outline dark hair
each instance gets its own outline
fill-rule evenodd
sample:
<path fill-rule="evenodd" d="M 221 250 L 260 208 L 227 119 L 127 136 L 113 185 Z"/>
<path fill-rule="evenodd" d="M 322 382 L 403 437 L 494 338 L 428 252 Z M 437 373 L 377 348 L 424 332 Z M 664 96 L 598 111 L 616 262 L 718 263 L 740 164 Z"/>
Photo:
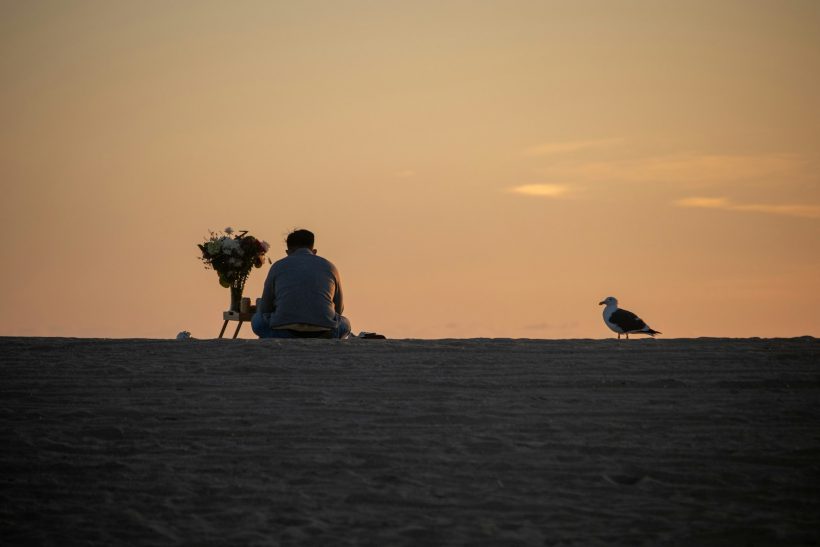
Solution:
<path fill-rule="evenodd" d="M 297 229 L 288 234 L 286 241 L 288 249 L 292 249 L 305 248 L 312 249 L 314 245 L 315 237 L 313 233 L 305 229 Z"/>

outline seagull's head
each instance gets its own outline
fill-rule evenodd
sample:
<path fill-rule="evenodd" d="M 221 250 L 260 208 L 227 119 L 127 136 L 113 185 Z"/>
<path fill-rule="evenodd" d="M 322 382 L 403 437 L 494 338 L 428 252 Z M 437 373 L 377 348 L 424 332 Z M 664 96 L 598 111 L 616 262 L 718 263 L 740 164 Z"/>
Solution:
<path fill-rule="evenodd" d="M 616 298 L 611 296 L 607 296 L 603 301 L 599 302 L 599 305 L 604 305 L 608 306 L 612 305 L 617 306 L 618 302 Z"/>

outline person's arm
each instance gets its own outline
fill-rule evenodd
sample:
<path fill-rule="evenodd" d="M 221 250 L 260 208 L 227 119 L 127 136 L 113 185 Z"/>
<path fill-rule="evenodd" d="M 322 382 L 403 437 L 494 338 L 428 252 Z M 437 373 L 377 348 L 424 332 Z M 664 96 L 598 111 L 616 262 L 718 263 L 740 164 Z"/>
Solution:
<path fill-rule="evenodd" d="M 263 288 L 263 292 L 257 309 L 257 313 L 273 313 L 275 310 L 275 278 L 273 268 L 271 266 Z"/>
<path fill-rule="evenodd" d="M 335 310 L 338 315 L 342 315 L 344 308 L 343 297 L 340 279 L 338 272 L 334 268 L 334 273 L 336 284 L 336 288 L 333 300 Z"/>

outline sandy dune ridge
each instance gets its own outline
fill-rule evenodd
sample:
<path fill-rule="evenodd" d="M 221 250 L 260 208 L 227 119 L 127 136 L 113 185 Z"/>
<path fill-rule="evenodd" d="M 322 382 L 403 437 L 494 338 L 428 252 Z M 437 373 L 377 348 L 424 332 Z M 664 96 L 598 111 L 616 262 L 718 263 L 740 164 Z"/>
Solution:
<path fill-rule="evenodd" d="M 820 535 L 820 339 L 547 340 L 191 340 L 187 341 L 30 338 L 0 338 L 0 436 L 0 536 L 5 545 L 676 545 L 817 545 Z"/>

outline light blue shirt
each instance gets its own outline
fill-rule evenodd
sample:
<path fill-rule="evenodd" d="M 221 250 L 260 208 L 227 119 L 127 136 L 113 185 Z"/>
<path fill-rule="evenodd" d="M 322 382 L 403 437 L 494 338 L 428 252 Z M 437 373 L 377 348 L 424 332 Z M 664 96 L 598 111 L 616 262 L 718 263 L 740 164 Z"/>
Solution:
<path fill-rule="evenodd" d="M 266 317 L 271 328 L 294 324 L 302 324 L 333 328 L 343 311 L 343 300 L 338 271 L 332 263 L 321 257 L 314 255 L 310 249 L 303 248 L 295 250 L 272 265 L 265 282 L 263 292 L 257 313 L 261 313 Z"/>

